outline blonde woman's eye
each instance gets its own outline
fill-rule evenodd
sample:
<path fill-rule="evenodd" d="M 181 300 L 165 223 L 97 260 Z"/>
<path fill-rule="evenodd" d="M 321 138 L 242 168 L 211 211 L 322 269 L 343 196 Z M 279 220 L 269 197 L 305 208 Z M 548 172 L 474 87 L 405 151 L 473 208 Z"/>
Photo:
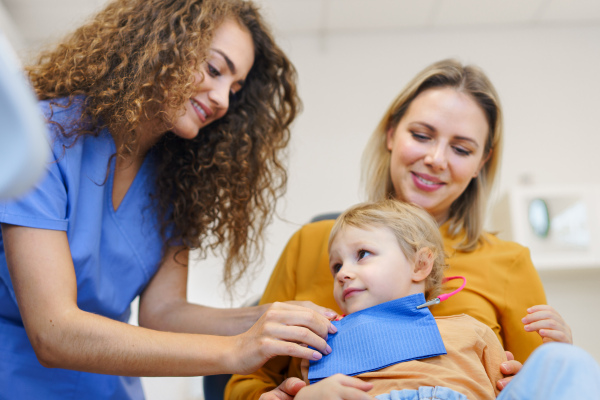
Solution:
<path fill-rule="evenodd" d="M 425 141 L 429 140 L 429 137 L 426 135 L 413 131 L 411 131 L 411 134 L 414 139 L 418 141 Z"/>
<path fill-rule="evenodd" d="M 467 156 L 472 154 L 472 151 L 469 150 L 461 147 L 454 147 L 454 151 L 460 156 Z"/>

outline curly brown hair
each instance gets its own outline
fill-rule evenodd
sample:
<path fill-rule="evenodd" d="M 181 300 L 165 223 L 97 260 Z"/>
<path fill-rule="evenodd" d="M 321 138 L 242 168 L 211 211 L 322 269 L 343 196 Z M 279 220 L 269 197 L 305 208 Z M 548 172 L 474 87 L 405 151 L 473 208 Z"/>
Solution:
<path fill-rule="evenodd" d="M 80 123 L 61 131 L 66 136 L 95 135 L 107 127 L 118 145 L 116 157 L 135 153 L 139 138 L 136 128 L 144 121 L 157 119 L 170 128 L 197 87 L 193 75 L 206 59 L 215 29 L 227 18 L 232 18 L 249 31 L 253 39 L 255 59 L 242 90 L 231 98 L 228 112 L 223 118 L 202 129 L 202 134 L 188 141 L 167 132 L 154 147 L 158 160 L 154 201 L 166 247 L 178 244 L 200 250 L 201 257 L 221 249 L 225 259 L 223 279 L 228 291 L 262 253 L 264 228 L 272 219 L 276 201 L 285 191 L 287 180 L 282 151 L 290 140 L 290 126 L 301 106 L 297 93 L 295 68 L 274 41 L 256 6 L 245 0 L 115 0 L 91 20 L 71 34 L 53 49 L 42 53 L 37 63 L 26 68 L 39 100 L 84 96 L 84 103 Z"/>

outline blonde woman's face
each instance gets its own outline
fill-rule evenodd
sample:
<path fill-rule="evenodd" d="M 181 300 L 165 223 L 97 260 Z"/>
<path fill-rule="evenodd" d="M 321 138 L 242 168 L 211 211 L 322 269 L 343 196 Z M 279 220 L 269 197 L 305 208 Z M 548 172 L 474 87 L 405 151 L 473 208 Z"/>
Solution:
<path fill-rule="evenodd" d="M 471 180 L 476 177 L 487 159 L 484 149 L 489 127 L 484 112 L 476 102 L 468 95 L 451 88 L 437 88 L 424 91 L 413 100 L 406 113 L 395 128 L 387 132 L 387 148 L 391 152 L 390 171 L 394 190 L 398 199 L 421 206 L 431 214 L 440 225 L 448 218 L 451 205 L 466 189 Z"/>
<path fill-rule="evenodd" d="M 207 61 L 201 67 L 195 76 L 196 82 L 200 82 L 198 90 L 186 104 L 184 114 L 178 118 L 172 131 L 177 135 L 183 138 L 190 139 L 196 137 L 201 129 L 224 116 L 228 110 L 230 96 L 242 89 L 245 80 L 254 62 L 254 47 L 251 35 L 246 28 L 242 27 L 235 21 L 228 19 L 223 22 L 215 31 Z"/>

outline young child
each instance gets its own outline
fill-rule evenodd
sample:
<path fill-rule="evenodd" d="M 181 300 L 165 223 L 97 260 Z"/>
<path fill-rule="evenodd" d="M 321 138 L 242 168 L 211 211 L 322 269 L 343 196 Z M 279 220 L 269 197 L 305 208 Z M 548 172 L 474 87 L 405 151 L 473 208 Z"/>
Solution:
<path fill-rule="evenodd" d="M 345 314 L 350 314 L 408 296 L 423 293 L 428 300 L 440 294 L 445 265 L 443 243 L 437 225 L 428 213 L 417 207 L 393 200 L 386 201 L 360 204 L 349 209 L 338 218 L 332 230 L 329 242 L 330 268 L 335 280 L 333 292 L 336 301 Z M 460 315 L 435 318 L 447 354 L 398 363 L 381 369 L 356 375 L 363 381 L 373 384 L 369 394 L 385 400 L 423 398 L 426 393 L 437 399 L 494 399 L 498 393 L 495 382 L 500 379 L 499 364 L 506 360 L 505 353 L 495 334 L 489 327 L 466 315 Z M 339 381 L 348 377 L 337 375 L 322 380 L 301 390 L 297 397 L 311 393 L 310 397 L 346 398 L 335 391 L 348 389 Z M 332 352 L 352 352 L 354 348 L 341 348 L 337 346 Z M 372 338 L 362 337 L 355 340 L 368 343 Z M 303 374 L 306 381 L 308 362 L 303 367 Z"/>

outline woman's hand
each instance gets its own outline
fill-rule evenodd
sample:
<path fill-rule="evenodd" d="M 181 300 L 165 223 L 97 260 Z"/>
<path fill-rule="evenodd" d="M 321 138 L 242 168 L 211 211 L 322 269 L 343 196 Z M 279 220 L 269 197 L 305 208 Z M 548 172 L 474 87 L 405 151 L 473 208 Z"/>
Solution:
<path fill-rule="evenodd" d="M 515 360 L 513 355 L 510 351 L 506 351 L 507 361 L 502 363 L 500 366 L 500 370 L 502 374 L 506 375 L 505 377 L 497 381 L 496 385 L 499 390 L 503 390 L 513 378 L 521 369 L 523 365 L 519 361 Z"/>
<path fill-rule="evenodd" d="M 329 320 L 334 320 L 338 315 L 336 312 L 328 308 L 322 307 L 316 304 L 311 301 L 287 301 L 284 303 L 301 306 L 314 310 L 325 317 Z"/>
<path fill-rule="evenodd" d="M 299 379 L 295 377 L 291 377 L 282 382 L 277 388 L 270 391 L 266 393 L 262 394 L 259 400 L 292 400 L 298 392 L 301 389 L 306 386 L 306 383 Z"/>
<path fill-rule="evenodd" d="M 337 374 L 324 379 L 314 384 L 301 388 L 294 400 L 317 400 L 321 399 L 332 400 L 374 400 L 374 398 L 366 393 L 369 390 L 374 386 L 357 378 L 339 374 Z"/>
<path fill-rule="evenodd" d="M 239 374 L 247 374 L 255 371 L 271 358 L 278 355 L 289 356 L 312 360 L 318 360 L 322 358 L 322 354 L 329 354 L 331 349 L 326 342 L 328 333 L 335 333 L 337 330 L 327 318 L 315 311 L 305 307 L 296 305 L 276 302 L 272 304 L 253 326 L 246 332 L 233 337 L 234 343 L 232 349 L 231 370 Z"/>
<path fill-rule="evenodd" d="M 552 307 L 548 305 L 537 305 L 527 309 L 528 315 L 521 320 L 525 324 L 524 329 L 529 332 L 537 331 L 542 338 L 544 343 L 551 342 L 559 342 L 571 344 L 573 343 L 571 330 L 557 311 Z"/>

